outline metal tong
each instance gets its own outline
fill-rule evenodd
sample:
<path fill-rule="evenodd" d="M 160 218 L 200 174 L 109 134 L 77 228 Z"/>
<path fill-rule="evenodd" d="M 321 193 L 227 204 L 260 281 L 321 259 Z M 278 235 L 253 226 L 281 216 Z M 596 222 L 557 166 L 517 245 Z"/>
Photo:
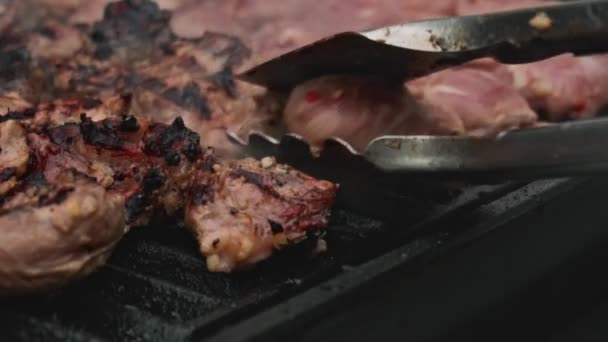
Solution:
<path fill-rule="evenodd" d="M 567 52 L 579 55 L 608 52 L 608 1 L 579 1 L 571 3 L 482 15 L 420 21 L 358 33 L 348 32 L 335 35 L 271 60 L 239 75 L 240 79 L 275 89 L 288 90 L 303 81 L 328 74 L 342 73 L 379 75 L 388 79 L 406 80 L 483 57 L 492 57 L 505 64 L 513 64 L 533 62 Z M 586 121 L 570 122 L 543 127 L 509 131 L 496 138 L 425 136 L 382 136 L 371 142 L 364 151 L 356 151 L 347 143 L 339 139 L 329 139 L 319 154 L 313 155 L 308 144 L 295 134 L 288 134 L 279 139 L 260 132 L 251 132 L 245 141 L 234 134 L 228 133 L 232 141 L 247 147 L 256 155 L 273 155 L 296 166 L 309 169 L 310 162 L 340 167 L 336 162 L 347 165 L 352 171 L 372 169 L 390 173 L 399 173 L 465 177 L 496 176 L 503 178 L 566 176 L 583 173 L 608 171 L 608 150 L 603 146 L 608 140 L 608 119 L 596 119 Z"/>
<path fill-rule="evenodd" d="M 229 137 L 235 142 L 247 148 L 251 154 L 260 157 L 275 155 L 280 161 L 289 163 L 304 170 L 347 169 L 352 172 L 377 176 L 379 172 L 385 174 L 404 174 L 426 178 L 431 177 L 456 180 L 520 180 L 553 177 L 565 177 L 608 172 L 608 118 L 597 118 L 563 123 L 542 127 L 508 131 L 495 138 L 485 138 L 434 136 L 384 136 L 373 140 L 363 152 L 357 152 L 347 143 L 340 139 L 329 139 L 318 153 L 311 151 L 310 146 L 295 134 L 287 134 L 278 139 L 260 132 L 251 132 L 245 141 L 234 134 L 229 133 Z"/>
<path fill-rule="evenodd" d="M 270 60 L 237 76 L 242 80 L 275 89 L 289 89 L 307 80 L 329 74 L 373 74 L 389 79 L 405 80 L 420 77 L 432 72 L 484 57 L 492 57 L 505 64 L 516 64 L 533 62 L 568 52 L 580 55 L 608 52 L 608 1 L 579 1 L 521 10 L 508 11 L 482 15 L 466 16 L 420 21 L 386 27 L 364 32 L 344 32 L 318 41 Z"/>

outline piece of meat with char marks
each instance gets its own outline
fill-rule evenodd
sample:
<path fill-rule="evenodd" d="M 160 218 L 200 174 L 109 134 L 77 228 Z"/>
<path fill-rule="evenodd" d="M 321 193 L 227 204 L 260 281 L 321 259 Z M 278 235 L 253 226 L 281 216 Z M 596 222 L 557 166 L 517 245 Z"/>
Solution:
<path fill-rule="evenodd" d="M 121 195 L 108 193 L 104 188 L 85 177 L 65 171 L 54 183 L 49 183 L 40 176 L 33 174 L 19 182 L 13 192 L 0 196 L 0 277 L 0 295 L 18 295 L 44 291 L 55 288 L 90 274 L 107 260 L 116 244 L 124 234 L 124 199 Z"/>
<path fill-rule="evenodd" d="M 155 212 L 164 211 L 168 214 L 174 214 L 178 209 L 183 207 L 183 194 L 195 169 L 195 163 L 201 151 L 197 134 L 186 129 L 180 120 L 176 120 L 173 125 L 151 124 L 136 120 L 133 116 L 107 118 L 96 123 L 84 115 L 79 122 L 72 122 L 49 128 L 39 132 L 33 132 L 28 135 L 28 142 L 32 149 L 35 162 L 32 167 L 36 171 L 44 174 L 45 178 L 53 181 L 67 169 L 73 169 L 92 177 L 109 191 L 121 194 L 125 199 L 127 211 L 127 223 L 131 226 L 146 225 Z"/>
<path fill-rule="evenodd" d="M 4 195 L 16 186 L 17 180 L 26 171 L 29 160 L 29 150 L 26 139 L 26 132 L 18 122 L 11 120 L 10 121 L 0 122 L 0 196 Z"/>
<path fill-rule="evenodd" d="M 54 115 L 48 115 L 49 104 L 42 104 L 24 113 L 10 113 L 0 117 L 0 121 L 22 124 L 27 133 L 27 145 L 29 149 L 28 175 L 39 175 L 50 184 L 61 184 L 65 173 L 81 174 L 90 182 L 102 187 L 109 196 L 117 196 L 122 199 L 123 223 L 127 228 L 146 224 L 155 215 L 173 215 L 186 209 L 186 219 L 200 242 L 203 254 L 208 257 L 209 270 L 226 272 L 250 266 L 270 256 L 275 249 L 304 240 L 321 239 L 328 212 L 335 197 L 336 185 L 307 176 L 285 165 L 279 165 L 267 159 L 260 161 L 249 159 L 237 161 L 223 161 L 217 158 L 210 149 L 201 149 L 198 135 L 186 127 L 181 119 L 175 119 L 171 125 L 152 122 L 122 113 L 110 112 L 108 108 L 120 108 L 87 99 L 53 103 Z M 93 121 L 87 115 L 87 111 L 93 113 L 108 110 L 100 121 Z M 215 241 L 218 236 L 222 241 L 214 244 L 219 250 L 206 249 L 210 238 Z M 245 224 L 234 217 L 250 220 L 256 224 Z M 201 214 L 210 210 L 215 213 L 213 217 Z M 285 235 L 277 233 L 278 226 L 283 227 Z M 10 269 L 7 277 L 17 271 Z M 235 216 L 233 211 L 238 209 L 239 215 Z M 6 215 L 13 212 L 7 208 Z M 227 206 L 236 207 L 228 211 Z"/>
<path fill-rule="evenodd" d="M 55 58 L 48 74 L 51 81 L 46 81 L 46 88 L 40 91 L 48 99 L 58 98 L 69 99 L 75 96 L 104 97 L 131 94 L 132 99 L 130 112 L 151 121 L 169 124 L 177 117 L 183 118 L 186 126 L 200 134 L 203 146 L 213 146 L 218 154 L 235 157 L 239 151 L 237 146 L 229 142 L 225 135 L 225 130 L 239 131 L 243 127 L 261 127 L 268 121 L 269 115 L 258 110 L 257 99 L 266 93 L 263 88 L 239 82 L 233 78 L 233 70 L 249 56 L 249 50 L 235 37 L 220 33 L 210 32 L 196 39 L 180 39 L 171 32 L 168 25 L 169 13 L 162 11 L 151 1 L 123 1 L 107 5 L 103 19 L 94 23 L 88 32 L 86 48 L 68 59 Z"/>
<path fill-rule="evenodd" d="M 368 77 L 335 75 L 322 77 L 303 83 L 292 91 L 285 108 L 283 119 L 289 131 L 299 134 L 312 145 L 321 145 L 327 138 L 335 137 L 343 139 L 360 151 L 373 139 L 382 135 L 410 134 L 415 135 L 436 134 L 451 135 L 465 133 L 461 119 L 450 112 L 438 113 L 416 101 L 401 83 L 392 83 Z"/>
<path fill-rule="evenodd" d="M 273 158 L 268 157 L 261 160 L 247 159 L 225 163 L 212 163 L 210 172 L 198 174 L 194 181 L 190 202 L 186 209 L 186 221 L 198 239 L 201 252 L 207 256 L 207 266 L 209 270 L 219 272 L 229 272 L 249 267 L 258 262 L 267 258 L 275 251 L 284 247 L 313 237 L 317 239 L 317 248 L 324 249 L 325 243 L 321 235 L 323 227 L 327 224 L 327 209 L 332 205 L 337 187 L 330 182 L 317 180 L 285 165 L 277 164 Z"/>
<path fill-rule="evenodd" d="M 132 112 L 153 121 L 169 124 L 178 116 L 183 117 L 187 126 L 201 134 L 204 145 L 216 147 L 217 153 L 234 156 L 239 148 L 227 140 L 224 133 L 227 128 L 237 132 L 242 126 L 265 121 L 265 114 L 257 115 L 256 97 L 264 95 L 265 89 L 236 81 L 233 77 L 233 70 L 250 56 L 249 50 L 238 38 L 221 33 L 210 32 L 195 39 L 180 39 L 169 28 L 170 13 L 162 10 L 151 0 L 136 1 L 119 1 L 106 5 L 102 19 L 83 27 L 67 25 L 60 15 L 45 15 L 43 10 L 33 16 L 38 20 L 29 20 L 14 27 L 7 33 L 6 42 L 0 45 L 0 79 L 3 92 L 14 92 L 32 104 L 53 102 L 57 99 L 66 100 L 78 97 L 102 98 L 129 94 L 133 95 Z"/>
<path fill-rule="evenodd" d="M 104 11 L 108 4 L 117 1 L 115 0 L 91 0 L 87 1 L 73 0 L 62 0 L 58 2 L 57 0 L 36 0 L 38 1 L 47 4 L 45 5 L 61 6 L 66 10 L 71 11 L 69 19 L 71 23 L 80 24 L 89 24 L 103 19 Z M 174 10 L 183 6 L 193 1 L 194 0 L 156 0 L 155 2 L 161 9 Z"/>

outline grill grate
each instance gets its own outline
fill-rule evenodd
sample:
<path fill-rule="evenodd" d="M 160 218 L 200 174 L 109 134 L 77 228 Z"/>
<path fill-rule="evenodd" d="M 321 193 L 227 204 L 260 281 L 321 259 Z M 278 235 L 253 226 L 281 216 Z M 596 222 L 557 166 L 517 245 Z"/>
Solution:
<path fill-rule="evenodd" d="M 248 272 L 229 275 L 209 273 L 205 269 L 204 260 L 198 253 L 196 244 L 187 232 L 174 222 L 132 230 L 120 244 L 107 265 L 90 277 L 48 295 L 32 298 L 13 299 L 0 301 L 0 317 L 4 325 L 4 333 L 13 341 L 29 340 L 62 341 L 120 340 L 139 341 L 200 339 L 218 333 L 222 327 L 245 320 L 307 290 L 314 289 L 348 270 L 352 277 L 362 282 L 366 276 L 355 271 L 387 252 L 408 242 L 412 252 L 398 261 L 402 262 L 415 254 L 422 254 L 432 249 L 446 237 L 432 229 L 443 219 L 469 213 L 471 208 L 477 208 L 509 193 L 520 201 L 531 196 L 518 184 L 470 187 L 455 193 L 450 200 L 427 209 L 423 218 L 416 217 L 409 220 L 405 216 L 398 222 L 358 216 L 344 209 L 337 209 L 328 228 L 329 253 L 312 259 L 297 250 L 289 251 Z M 462 227 L 468 227 L 468 221 L 461 219 Z M 489 212 L 484 214 L 491 218 L 498 213 Z M 339 287 L 324 292 L 339 292 Z M 452 234 L 465 236 L 466 231 Z"/>

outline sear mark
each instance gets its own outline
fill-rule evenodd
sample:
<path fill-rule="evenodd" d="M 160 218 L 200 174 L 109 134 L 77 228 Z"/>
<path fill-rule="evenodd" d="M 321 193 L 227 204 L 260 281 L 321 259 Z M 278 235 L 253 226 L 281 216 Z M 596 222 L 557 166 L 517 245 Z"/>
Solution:
<path fill-rule="evenodd" d="M 204 184 L 198 184 L 193 187 L 192 193 L 192 205 L 205 205 L 213 200 L 213 190 L 210 185 Z"/>
<path fill-rule="evenodd" d="M 215 74 L 210 76 L 210 79 L 214 85 L 223 90 L 228 96 L 232 98 L 236 98 L 238 94 L 237 93 L 236 86 L 233 73 L 230 67 L 226 67 Z"/>
<path fill-rule="evenodd" d="M 135 132 L 139 130 L 140 126 L 137 120 L 134 116 L 128 114 L 124 114 L 126 115 L 123 115 L 122 120 L 117 128 L 121 131 L 126 132 Z"/>
<path fill-rule="evenodd" d="M 16 173 L 17 169 L 14 167 L 8 167 L 10 168 L 5 168 L 1 170 L 0 171 L 0 183 L 8 180 L 15 176 L 17 172 Z"/>
<path fill-rule="evenodd" d="M 80 130 L 78 124 L 72 123 L 68 123 L 66 124 L 52 128 L 49 132 L 49 137 L 53 143 L 65 148 L 69 147 L 79 136 Z"/>
<path fill-rule="evenodd" d="M 0 79 L 3 81 L 10 81 L 18 78 L 23 75 L 26 68 L 29 62 L 31 57 L 29 51 L 24 47 L 16 47 L 18 48 L 0 50 Z"/>
<path fill-rule="evenodd" d="M 62 203 L 67 197 L 74 189 L 75 188 L 68 187 L 70 188 L 65 188 L 59 189 L 55 192 L 49 195 L 44 195 L 40 196 L 38 200 L 38 204 L 39 206 L 43 206 L 57 204 Z"/>
<path fill-rule="evenodd" d="M 185 127 L 183 120 L 177 117 L 170 126 L 158 125 L 152 128 L 151 132 L 146 138 L 144 146 L 146 153 L 157 156 L 162 156 L 169 165 L 178 165 L 182 159 L 177 151 L 181 151 L 189 160 L 193 161 L 200 156 L 201 152 L 199 135 Z"/>
<path fill-rule="evenodd" d="M 142 181 L 142 185 L 139 190 L 128 198 L 126 202 L 127 218 L 127 222 L 132 222 L 140 215 L 146 211 L 151 202 L 152 196 L 154 192 L 162 187 L 166 179 L 164 175 L 158 169 L 154 169 L 147 172 Z"/>
<path fill-rule="evenodd" d="M 184 86 L 181 90 L 176 87 L 172 87 L 166 90 L 162 93 L 162 96 L 179 106 L 193 111 L 197 113 L 206 120 L 211 120 L 211 112 L 209 108 L 207 99 L 203 94 L 199 86 L 195 82 L 191 81 Z"/>
<path fill-rule="evenodd" d="M 140 56 L 146 56 L 157 51 L 161 51 L 160 47 L 167 45 L 174 37 L 170 30 L 168 23 L 170 18 L 169 13 L 161 10 L 155 2 L 148 0 L 123 0 L 108 4 L 105 8 L 103 19 L 95 23 L 90 34 L 91 39 L 95 45 L 95 55 L 101 59 L 107 59 L 115 55 L 124 54 L 128 58 L 136 58 Z"/>
<path fill-rule="evenodd" d="M 118 136 L 114 124 L 108 120 L 104 120 L 101 125 L 95 123 L 83 113 L 81 115 L 80 130 L 84 140 L 88 144 L 115 150 L 123 150 L 125 146 L 125 142 Z"/>
<path fill-rule="evenodd" d="M 268 223 L 270 224 L 271 230 L 273 234 L 278 234 L 284 232 L 284 230 L 283 226 L 279 223 L 272 220 L 268 219 Z"/>
<path fill-rule="evenodd" d="M 4 115 L 0 116 L 0 122 L 3 122 L 11 120 L 24 120 L 32 118 L 35 115 L 36 111 L 34 108 L 29 108 L 22 111 L 10 111 L 8 112 Z"/>
<path fill-rule="evenodd" d="M 101 105 L 102 103 L 99 99 L 91 98 L 86 98 L 82 100 L 82 105 L 84 109 L 89 110 L 97 107 Z"/>
<path fill-rule="evenodd" d="M 237 169 L 232 172 L 233 176 L 237 177 L 243 177 L 247 182 L 255 185 L 262 189 L 266 188 L 266 186 L 264 182 L 264 178 L 262 175 L 252 172 L 241 169 Z"/>

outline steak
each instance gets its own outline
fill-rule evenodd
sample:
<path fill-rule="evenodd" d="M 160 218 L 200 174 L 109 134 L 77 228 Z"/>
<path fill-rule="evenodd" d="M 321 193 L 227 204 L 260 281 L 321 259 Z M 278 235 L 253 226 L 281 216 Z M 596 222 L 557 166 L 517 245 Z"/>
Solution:
<path fill-rule="evenodd" d="M 115 245 L 124 234 L 124 199 L 119 195 L 108 192 L 101 186 L 86 177 L 69 172 L 65 172 L 50 184 L 40 174 L 33 173 L 18 182 L 11 193 L 0 195 L 0 252 L 0 295 L 26 294 L 59 287 L 68 282 L 88 275 L 106 261 Z"/>
<path fill-rule="evenodd" d="M 17 94 L 26 101 L 35 104 L 86 97 L 104 98 L 123 95 L 132 97 L 132 113 L 153 121 L 170 124 L 180 116 L 188 127 L 200 134 L 202 146 L 213 146 L 218 154 L 230 157 L 239 155 L 235 145 L 230 143 L 224 133 L 226 129 L 237 131 L 251 127 L 263 127 L 268 121 L 268 113 L 258 110 L 258 99 L 265 95 L 262 88 L 240 83 L 233 79 L 233 72 L 250 54 L 250 50 L 236 37 L 222 33 L 210 32 L 195 39 L 178 38 L 169 27 L 170 13 L 161 9 L 152 1 L 131 0 L 112 3 L 106 7 L 101 20 L 79 26 L 68 25 L 69 12 L 29 14 L 25 7 L 16 15 L 36 19 L 8 28 L 0 48 L 0 92 Z"/>
<path fill-rule="evenodd" d="M 152 218 L 185 213 L 186 222 L 197 238 L 211 271 L 226 272 L 246 268 L 269 257 L 274 251 L 309 238 L 322 241 L 321 229 L 327 224 L 327 215 L 335 197 L 336 185 L 315 179 L 287 166 L 275 163 L 272 159 L 223 161 L 209 149 L 202 149 L 198 134 L 186 127 L 179 117 L 169 125 L 123 113 L 127 99 L 120 97 L 102 101 L 89 98 L 44 104 L 18 112 L 12 111 L 0 116 L 3 152 L 0 156 L 4 166 L 1 185 L 5 192 L 0 195 L 0 228 L 10 232 L 0 243 L 4 252 L 0 256 L 0 288 L 6 293 L 37 290 L 60 285 L 89 273 L 106 259 L 114 245 L 129 228 L 147 224 Z M 18 231 L 4 226 L 28 224 L 31 230 L 17 237 Z M 20 250 L 28 240 L 41 247 L 35 253 Z M 22 245 L 8 246 L 9 242 L 18 238 Z M 57 264 L 44 262 L 58 258 Z"/>
<path fill-rule="evenodd" d="M 268 257 L 276 250 L 309 239 L 317 243 L 317 249 L 324 250 L 325 243 L 322 237 L 322 229 L 327 223 L 327 211 L 333 203 L 336 186 L 329 182 L 317 180 L 285 165 L 277 164 L 273 158 L 268 157 L 258 161 L 250 158 L 226 163 L 214 163 L 211 167 L 211 172 L 198 172 L 193 181 L 193 192 L 186 210 L 186 222 L 198 238 L 201 252 L 207 256 L 207 268 L 213 271 L 228 272 L 234 269 L 246 268 Z"/>

